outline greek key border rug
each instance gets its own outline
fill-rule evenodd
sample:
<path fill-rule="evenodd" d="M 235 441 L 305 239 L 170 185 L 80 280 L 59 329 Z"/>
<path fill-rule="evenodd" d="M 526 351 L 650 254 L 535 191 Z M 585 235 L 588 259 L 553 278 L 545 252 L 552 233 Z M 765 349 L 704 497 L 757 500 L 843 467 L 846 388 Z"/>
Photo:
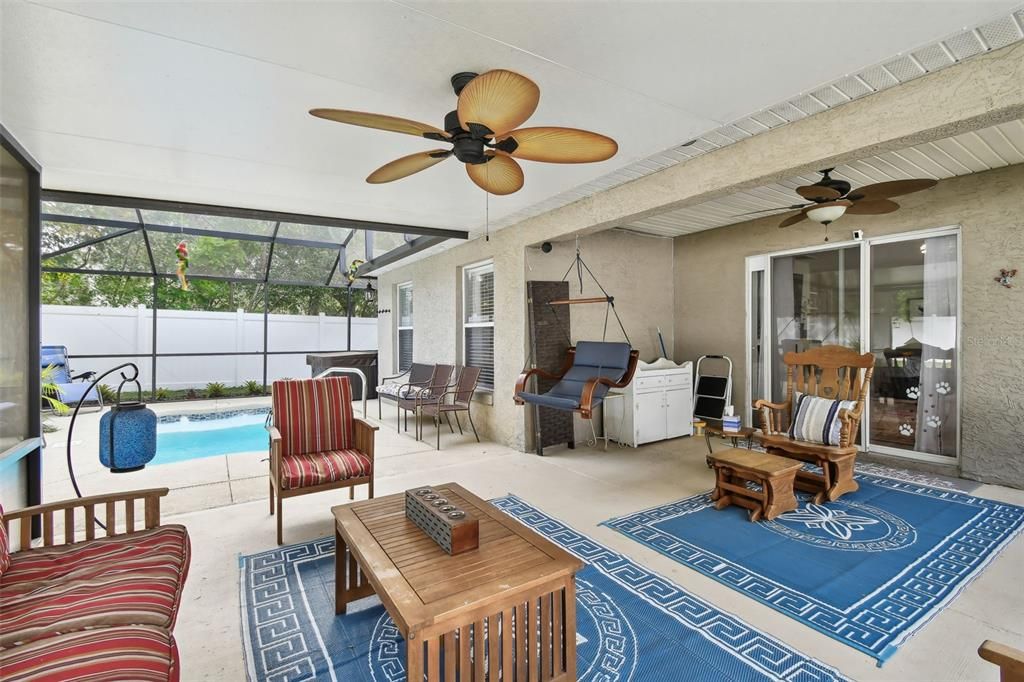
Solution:
<path fill-rule="evenodd" d="M 947 487 L 936 487 L 918 479 L 881 475 L 867 466 L 856 475 L 861 489 L 822 506 L 811 503 L 808 495 L 798 494 L 800 507 L 771 521 L 749 523 L 746 510 L 732 506 L 717 512 L 706 493 L 606 521 L 605 525 L 656 551 L 876 659 L 879 667 L 962 591 L 1024 527 L 1024 507 L 981 498 Z"/>
<path fill-rule="evenodd" d="M 781 680 L 807 682 L 845 679 L 838 671 L 806 656 L 547 515 L 512 495 L 493 501 L 496 506 L 588 563 L 577 576 L 577 647 L 579 680 L 619 680 L 656 681 L 671 679 L 722 681 Z M 334 539 L 325 538 L 240 557 L 241 620 L 247 670 L 250 681 L 282 682 L 296 680 L 405 681 L 404 643 L 376 596 L 349 605 L 349 614 L 334 616 Z"/>

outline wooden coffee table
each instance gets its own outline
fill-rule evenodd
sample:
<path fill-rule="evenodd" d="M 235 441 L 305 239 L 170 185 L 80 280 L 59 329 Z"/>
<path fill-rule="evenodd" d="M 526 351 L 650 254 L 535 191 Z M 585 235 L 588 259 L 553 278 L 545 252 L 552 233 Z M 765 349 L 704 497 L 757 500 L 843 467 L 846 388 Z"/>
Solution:
<path fill-rule="evenodd" d="M 749 509 L 749 521 L 770 520 L 785 512 L 795 510 L 798 506 L 794 491 L 794 483 L 797 471 L 802 467 L 802 462 L 775 455 L 749 450 L 734 448 L 711 455 L 716 477 L 716 486 L 710 497 L 716 502 L 715 508 L 720 510 L 731 504 Z M 752 482 L 760 486 L 757 491 L 747 487 L 747 482 Z"/>
<path fill-rule="evenodd" d="M 455 483 L 433 486 L 454 504 L 479 520 L 480 548 L 450 557 L 432 539 L 405 517 L 403 493 L 331 508 L 336 521 L 336 613 L 344 613 L 349 602 L 377 593 L 407 643 L 407 680 L 438 682 L 442 680 L 513 680 L 576 680 L 576 609 L 574 576 L 584 563 Z"/>

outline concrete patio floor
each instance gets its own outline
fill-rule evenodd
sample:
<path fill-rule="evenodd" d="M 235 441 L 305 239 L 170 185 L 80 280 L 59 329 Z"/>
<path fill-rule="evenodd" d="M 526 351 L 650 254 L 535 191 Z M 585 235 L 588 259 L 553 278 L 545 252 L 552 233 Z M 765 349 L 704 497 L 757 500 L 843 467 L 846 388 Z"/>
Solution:
<path fill-rule="evenodd" d="M 1024 648 L 1024 592 L 1019 585 L 1020 566 L 1024 565 L 1024 538 L 1018 537 L 966 590 L 900 649 L 884 668 L 876 667 L 874 660 L 598 524 L 608 518 L 706 491 L 714 480 L 704 463 L 706 451 L 703 439 L 683 438 L 637 448 L 552 448 L 546 457 L 520 453 L 499 445 L 443 431 L 441 451 L 396 431 L 392 417 L 378 431 L 376 489 L 378 497 L 419 485 L 457 481 L 485 499 L 511 492 L 769 634 L 859 680 L 998 680 L 997 669 L 976 656 L 977 645 L 989 638 Z M 76 440 L 84 441 L 75 459 L 84 493 L 164 484 L 172 489 L 164 504 L 164 522 L 184 523 L 189 529 L 194 552 L 175 635 L 182 655 L 182 680 L 245 680 L 239 613 L 239 556 L 275 547 L 274 519 L 268 514 L 265 451 L 148 467 L 142 472 L 117 476 L 90 467 L 86 442 L 96 442 L 96 416 L 76 427 Z M 286 544 L 327 536 L 333 532 L 329 507 L 349 501 L 346 491 L 333 491 L 286 500 L 283 508 Z M 46 498 L 66 497 L 69 490 L 61 442 L 51 434 L 46 454 Z M 1024 505 L 1024 491 L 983 484 L 972 494 Z M 232 409 L 237 401 L 218 401 L 217 409 Z M 174 411 L 192 411 L 197 405 L 179 406 Z M 371 422 L 377 409 L 370 403 Z"/>

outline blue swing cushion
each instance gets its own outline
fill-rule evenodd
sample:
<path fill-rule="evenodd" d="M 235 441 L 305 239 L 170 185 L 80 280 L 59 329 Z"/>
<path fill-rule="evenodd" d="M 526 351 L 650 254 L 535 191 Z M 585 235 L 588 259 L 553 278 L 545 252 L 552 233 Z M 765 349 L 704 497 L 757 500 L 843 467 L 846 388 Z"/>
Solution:
<path fill-rule="evenodd" d="M 611 342 L 579 341 L 577 345 L 573 364 L 559 382 L 546 393 L 542 394 L 520 392 L 516 395 L 525 402 L 560 410 L 579 410 L 585 384 L 590 380 L 599 377 L 605 377 L 615 382 L 620 381 L 628 370 L 631 348 L 627 343 Z M 606 385 L 600 384 L 595 388 L 592 406 L 598 405 L 610 388 Z"/>

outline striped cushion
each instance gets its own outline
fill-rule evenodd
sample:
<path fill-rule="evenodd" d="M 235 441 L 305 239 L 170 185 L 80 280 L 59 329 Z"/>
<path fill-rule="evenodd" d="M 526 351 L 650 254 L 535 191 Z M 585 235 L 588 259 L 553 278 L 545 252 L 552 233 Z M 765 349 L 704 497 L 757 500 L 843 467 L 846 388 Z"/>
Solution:
<path fill-rule="evenodd" d="M 146 531 L 68 545 L 13 554 L 11 567 L 0 585 L 0 647 L 13 646 L 57 633 L 64 633 L 101 626 L 145 624 L 169 629 L 173 627 L 190 560 L 190 547 L 187 533 L 182 526 L 168 525 Z"/>
<path fill-rule="evenodd" d="M 796 392 L 794 398 L 795 407 L 789 431 L 790 439 L 835 446 L 840 445 L 840 435 L 842 424 L 839 418 L 839 412 L 844 409 L 851 410 L 856 406 L 856 401 L 833 400 Z"/>
<path fill-rule="evenodd" d="M 168 631 L 152 627 L 131 626 L 102 628 L 50 637 L 10 649 L 0 650 L 0 678 L 8 682 L 113 682 L 117 681 L 156 682 L 176 682 L 179 678 L 178 656 L 173 638 Z"/>
<path fill-rule="evenodd" d="M 281 433 L 281 455 L 292 455 L 333 450 L 346 450 L 352 447 L 353 440 L 352 433 L 353 427 L 352 396 L 348 377 L 326 377 L 321 379 L 283 380 L 273 382 L 273 424 Z"/>
<path fill-rule="evenodd" d="M 5 525 L 3 519 L 3 508 L 0 504 L 0 576 L 4 575 L 10 565 L 9 541 Z"/>
<path fill-rule="evenodd" d="M 297 489 L 372 475 L 373 465 L 372 460 L 359 451 L 349 449 L 284 456 L 281 461 L 281 478 L 284 489 Z"/>

